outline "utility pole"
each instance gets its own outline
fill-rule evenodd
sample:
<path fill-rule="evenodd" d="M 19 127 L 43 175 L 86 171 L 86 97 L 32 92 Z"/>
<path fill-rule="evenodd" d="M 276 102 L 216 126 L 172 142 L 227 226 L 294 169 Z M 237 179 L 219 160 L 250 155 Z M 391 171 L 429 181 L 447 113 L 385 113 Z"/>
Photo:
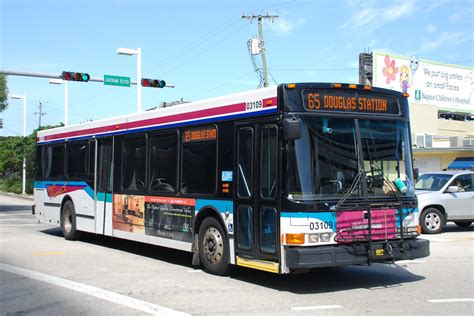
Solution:
<path fill-rule="evenodd" d="M 34 114 L 39 116 L 38 130 L 41 126 L 41 117 L 45 115 L 46 113 L 47 112 L 42 112 L 42 105 L 41 101 L 38 101 L 39 105 L 38 103 L 38 112 L 34 112 Z"/>
<path fill-rule="evenodd" d="M 264 76 L 263 81 L 264 87 L 269 87 L 268 74 L 266 59 L 266 51 L 263 37 L 262 22 L 264 20 L 270 20 L 274 23 L 274 19 L 280 17 L 277 15 L 268 15 L 268 14 L 263 16 L 261 15 L 252 15 L 250 16 L 242 15 L 242 19 L 248 19 L 251 23 L 254 19 L 258 21 L 259 39 L 261 46 L 262 56 L 262 60 L 263 72 Z"/>

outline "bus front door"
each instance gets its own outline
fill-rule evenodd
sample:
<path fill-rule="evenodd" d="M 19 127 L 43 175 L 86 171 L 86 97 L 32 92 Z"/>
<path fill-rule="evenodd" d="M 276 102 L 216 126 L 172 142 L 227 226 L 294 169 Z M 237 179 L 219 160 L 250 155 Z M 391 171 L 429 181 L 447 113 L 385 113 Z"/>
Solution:
<path fill-rule="evenodd" d="M 96 166 L 97 166 L 95 174 L 96 192 L 95 196 L 96 210 L 96 233 L 108 235 L 112 235 L 112 178 L 112 139 L 108 139 L 104 140 L 97 140 L 96 153 Z"/>
<path fill-rule="evenodd" d="M 278 167 L 280 160 L 278 132 L 277 125 L 272 123 L 249 123 L 237 126 L 236 133 L 237 140 L 236 145 L 236 168 L 234 172 L 236 180 L 234 219 L 235 227 L 235 241 L 237 260 L 237 264 L 265 270 L 270 266 L 271 271 L 278 272 L 279 244 L 279 231 L 278 198 L 280 189 Z M 273 266 L 267 262 L 276 262 Z"/>

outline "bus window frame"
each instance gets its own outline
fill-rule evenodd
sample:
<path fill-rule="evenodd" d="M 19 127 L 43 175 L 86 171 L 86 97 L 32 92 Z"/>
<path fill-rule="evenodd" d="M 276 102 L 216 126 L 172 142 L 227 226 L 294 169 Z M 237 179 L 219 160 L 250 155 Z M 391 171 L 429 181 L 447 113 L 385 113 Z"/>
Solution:
<path fill-rule="evenodd" d="M 181 134 L 179 128 L 173 128 L 175 129 L 153 131 L 148 133 L 147 144 L 147 164 L 146 171 L 147 181 L 146 190 L 147 194 L 153 195 L 157 195 L 176 196 L 180 191 L 181 186 L 180 179 L 180 174 L 181 170 L 180 166 L 181 146 L 180 147 L 181 138 Z M 151 183 L 150 182 L 152 158 L 152 153 L 151 149 L 152 143 L 152 138 L 161 135 L 170 135 L 173 134 L 176 136 L 176 155 L 175 159 L 176 165 L 175 180 L 176 186 L 174 192 L 168 191 L 163 191 L 153 190 L 149 187 Z"/>
<path fill-rule="evenodd" d="M 119 183 L 120 192 L 125 194 L 134 195 L 146 195 L 148 182 L 147 179 L 147 175 L 148 155 L 147 151 L 148 137 L 148 133 L 141 133 L 129 134 L 118 137 L 120 142 L 119 147 L 120 145 L 120 151 L 118 155 L 120 160 L 119 165 Z M 124 177 L 124 146 L 127 140 L 134 139 L 138 139 L 143 137 L 145 141 L 145 157 L 144 174 L 145 172 L 144 181 L 144 186 L 142 190 L 136 189 L 124 189 L 123 185 Z M 116 147 L 115 143 L 111 146 Z"/>
<path fill-rule="evenodd" d="M 42 175 L 43 180 L 54 181 L 62 181 L 66 180 L 66 142 L 62 142 L 59 144 L 53 144 L 44 146 L 44 148 L 51 148 L 52 151 L 54 149 L 52 148 L 57 148 L 62 147 L 63 149 L 63 156 L 62 160 L 63 164 L 62 169 L 62 173 L 60 176 L 54 177 L 50 177 L 52 176 L 46 177 L 44 171 L 46 170 L 43 170 Z M 52 160 L 53 155 L 51 153 L 51 167 L 53 163 L 53 158 Z M 43 158 L 44 160 L 45 152 L 44 154 L 45 149 L 43 149 Z"/>
<path fill-rule="evenodd" d="M 78 181 L 86 181 L 89 179 L 90 165 L 90 141 L 88 140 L 81 140 L 77 141 L 74 141 L 66 142 L 65 157 L 65 179 L 69 180 Z M 84 143 L 87 147 L 86 152 L 86 160 L 87 158 L 86 167 L 86 172 L 85 176 L 81 177 L 75 176 L 70 176 L 69 173 L 69 146 L 72 145 L 79 145 Z"/>
<path fill-rule="evenodd" d="M 205 124 L 201 125 L 191 125 L 180 129 L 179 150 L 179 178 L 178 185 L 179 187 L 176 192 L 180 195 L 187 196 L 191 197 L 196 196 L 215 197 L 217 194 L 218 181 L 219 161 L 219 128 L 217 124 Z M 215 162 L 215 170 L 214 183 L 213 192 L 209 193 L 182 192 L 183 188 L 184 160 L 184 150 L 183 146 L 186 144 L 192 144 L 193 142 L 186 143 L 182 140 L 185 135 L 185 131 L 191 129 L 203 129 L 211 126 L 216 129 L 216 140 L 205 140 L 200 142 L 208 142 L 212 141 L 216 143 Z M 198 143 L 197 141 L 194 143 Z"/>
<path fill-rule="evenodd" d="M 262 123 L 260 126 L 260 134 L 259 141 L 260 157 L 259 176 L 258 174 L 259 181 L 258 186 L 259 184 L 259 199 L 267 201 L 270 201 L 278 199 L 279 181 L 279 142 L 281 138 L 279 134 L 280 130 L 276 123 Z M 263 176 L 262 178 L 263 166 L 263 156 L 262 152 L 263 138 L 264 137 L 263 130 L 270 126 L 276 129 L 276 143 L 275 162 L 275 166 L 277 170 L 275 174 L 276 187 L 274 196 L 264 196 L 262 189 L 262 182 Z"/>

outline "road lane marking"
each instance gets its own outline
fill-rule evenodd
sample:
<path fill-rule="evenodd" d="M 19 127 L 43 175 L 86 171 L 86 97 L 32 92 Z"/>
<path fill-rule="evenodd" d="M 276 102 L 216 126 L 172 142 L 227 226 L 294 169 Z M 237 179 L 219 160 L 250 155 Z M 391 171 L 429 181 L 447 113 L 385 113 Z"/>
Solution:
<path fill-rule="evenodd" d="M 338 305 L 321 305 L 319 306 L 309 306 L 295 307 L 291 307 L 291 310 L 296 311 L 303 311 L 314 310 L 333 309 L 338 309 L 343 308 L 342 306 Z"/>
<path fill-rule="evenodd" d="M 433 303 L 447 303 L 464 302 L 474 302 L 474 298 L 453 298 L 449 299 L 429 299 L 426 301 Z"/>
<path fill-rule="evenodd" d="M 0 218 L 0 222 L 5 221 L 35 221 L 35 219 L 33 218 L 5 218 L 7 219 L 3 218 Z"/>
<path fill-rule="evenodd" d="M 194 273 L 203 272 L 202 270 L 198 269 L 194 270 L 190 270 L 186 272 L 190 273 Z"/>
<path fill-rule="evenodd" d="M 50 251 L 46 252 L 32 252 L 32 256 L 50 256 L 59 255 L 63 255 L 66 253 L 63 251 Z"/>
<path fill-rule="evenodd" d="M 0 263 L 0 270 L 51 284 L 92 296 L 131 308 L 146 313 L 156 315 L 160 314 L 163 315 L 190 315 L 185 313 L 137 299 L 99 288 L 76 282 L 50 275 L 10 265 L 2 263 Z"/>

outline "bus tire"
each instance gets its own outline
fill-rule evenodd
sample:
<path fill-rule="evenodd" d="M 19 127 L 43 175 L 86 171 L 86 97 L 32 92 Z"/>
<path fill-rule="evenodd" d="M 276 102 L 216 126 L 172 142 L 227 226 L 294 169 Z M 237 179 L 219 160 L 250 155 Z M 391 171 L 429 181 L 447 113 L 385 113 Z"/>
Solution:
<path fill-rule="evenodd" d="M 212 274 L 219 275 L 227 275 L 229 272 L 229 247 L 226 235 L 220 223 L 214 217 L 206 217 L 200 226 L 199 233 L 198 246 L 200 262 L 204 269 L 206 271 Z"/>
<path fill-rule="evenodd" d="M 441 233 L 444 227 L 445 221 L 445 217 L 439 209 L 435 207 L 430 207 L 422 211 L 420 219 L 420 223 L 423 233 L 428 234 L 437 234 Z"/>
<path fill-rule="evenodd" d="M 61 215 L 61 227 L 63 235 L 67 240 L 77 240 L 80 234 L 77 230 L 76 221 L 76 217 L 74 205 L 71 200 L 67 200 L 64 204 L 62 208 Z"/>

